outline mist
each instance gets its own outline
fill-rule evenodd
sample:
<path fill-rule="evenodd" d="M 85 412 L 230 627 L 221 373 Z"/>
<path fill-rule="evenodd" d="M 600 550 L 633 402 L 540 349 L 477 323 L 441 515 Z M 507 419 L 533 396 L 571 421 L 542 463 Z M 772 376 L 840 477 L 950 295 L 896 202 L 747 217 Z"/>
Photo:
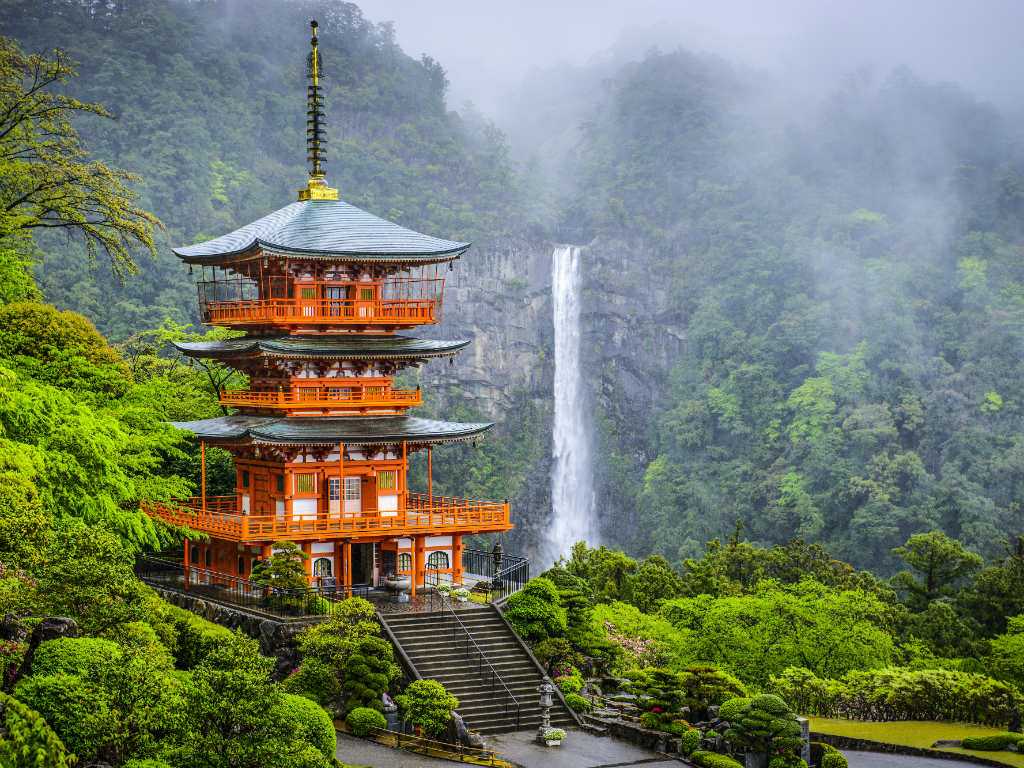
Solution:
<path fill-rule="evenodd" d="M 797 92 L 814 92 L 830 88 L 845 74 L 864 69 L 881 72 L 904 66 L 924 78 L 958 84 L 981 98 L 1004 104 L 1019 102 L 1024 90 L 1020 75 L 1022 60 L 1019 31 L 1024 20 L 1024 4 L 1007 0 L 972 3 L 942 0 L 893 3 L 880 0 L 840 3 L 809 0 L 781 0 L 769 3 L 741 0 L 707 3 L 637 0 L 628 3 L 569 0 L 504 3 L 449 0 L 440 4 L 391 0 L 365 0 L 359 4 L 369 20 L 394 23 L 398 42 L 411 55 L 427 54 L 443 63 L 450 77 L 450 105 L 458 109 L 468 100 L 486 115 L 501 122 L 509 119 L 508 98 L 529 74 L 558 65 L 578 66 L 635 57 L 652 46 L 667 50 L 683 47 L 694 52 L 717 54 L 735 64 L 764 70 L 785 81 Z"/>

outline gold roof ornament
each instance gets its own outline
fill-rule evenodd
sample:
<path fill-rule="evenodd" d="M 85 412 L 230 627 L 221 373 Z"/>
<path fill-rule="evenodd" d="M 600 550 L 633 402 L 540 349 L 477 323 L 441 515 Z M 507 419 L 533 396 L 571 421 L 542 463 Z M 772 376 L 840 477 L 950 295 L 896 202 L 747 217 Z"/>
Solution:
<path fill-rule="evenodd" d="M 321 61 L 318 49 L 318 23 L 311 19 L 311 51 L 307 60 L 307 76 L 310 82 L 307 88 L 307 117 L 306 126 L 307 160 L 310 164 L 310 173 L 306 188 L 299 190 L 298 201 L 323 200 L 339 200 L 338 190 L 327 185 L 324 168 L 325 151 L 324 147 L 326 143 L 325 132 L 324 100 L 320 85 L 320 78 L 322 74 Z"/>

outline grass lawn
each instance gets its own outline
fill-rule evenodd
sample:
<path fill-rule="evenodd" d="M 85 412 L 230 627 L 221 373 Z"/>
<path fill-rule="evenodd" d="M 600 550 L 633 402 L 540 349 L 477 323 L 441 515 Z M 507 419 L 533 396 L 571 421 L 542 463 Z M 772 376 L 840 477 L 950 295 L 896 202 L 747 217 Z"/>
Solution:
<path fill-rule="evenodd" d="M 922 748 L 930 748 L 935 741 L 941 739 L 961 739 L 968 736 L 979 736 L 1002 732 L 1002 729 L 959 723 L 948 723 L 927 721 L 875 722 L 809 717 L 811 732 L 823 733 Z M 1009 766 L 1024 768 L 1024 754 L 1005 751 L 980 751 L 955 748 L 945 748 L 941 751 L 959 754 L 975 755 L 1002 762 Z"/>

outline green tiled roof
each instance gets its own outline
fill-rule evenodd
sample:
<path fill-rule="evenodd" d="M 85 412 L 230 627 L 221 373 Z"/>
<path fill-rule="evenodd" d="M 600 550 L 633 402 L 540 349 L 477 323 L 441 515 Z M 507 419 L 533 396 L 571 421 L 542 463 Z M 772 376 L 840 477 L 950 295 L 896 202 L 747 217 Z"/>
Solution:
<path fill-rule="evenodd" d="M 404 441 L 416 443 L 464 442 L 494 426 L 490 423 L 454 423 L 407 416 L 310 418 L 265 417 L 234 415 L 191 422 L 175 422 L 174 426 L 195 433 L 200 439 L 217 442 L 245 442 L 292 445 L 333 445 L 339 443 L 358 445 L 398 443 Z"/>
<path fill-rule="evenodd" d="M 414 263 L 432 263 L 457 258 L 470 244 L 442 239 L 422 234 L 376 216 L 343 201 L 318 200 L 295 202 L 233 232 L 205 242 L 174 249 L 174 253 L 188 263 L 209 264 L 250 250 L 255 246 L 272 251 L 309 257 L 326 257 L 345 256 L 367 261 Z"/>
<path fill-rule="evenodd" d="M 430 340 L 398 335 L 389 336 L 347 335 L 313 336 L 291 335 L 268 337 L 244 337 L 211 342 L 174 343 L 179 350 L 190 357 L 226 359 L 260 355 L 271 357 L 290 357 L 328 359 L 421 359 L 454 355 L 471 342 L 462 340 Z"/>

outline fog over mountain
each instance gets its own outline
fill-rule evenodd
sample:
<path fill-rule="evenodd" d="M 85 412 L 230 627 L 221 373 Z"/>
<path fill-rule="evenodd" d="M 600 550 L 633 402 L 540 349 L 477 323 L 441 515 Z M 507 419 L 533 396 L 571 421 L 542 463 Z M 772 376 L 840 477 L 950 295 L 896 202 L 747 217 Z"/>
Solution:
<path fill-rule="evenodd" d="M 924 78 L 954 82 L 985 98 L 1009 104 L 1022 96 L 1020 29 L 1024 18 L 1024 5 L 1013 0 L 888 2 L 881 0 L 839 3 L 810 0 L 679 2 L 668 0 L 634 0 L 630 2 L 591 2 L 587 0 L 523 0 L 513 3 L 448 0 L 439 4 L 404 0 L 366 0 L 359 5 L 369 20 L 394 23 L 398 42 L 413 56 L 424 52 L 443 63 L 451 79 L 450 103 L 457 107 L 469 99 L 490 117 L 506 117 L 507 95 L 530 71 L 564 63 L 578 65 L 609 57 L 636 54 L 653 45 L 668 50 L 678 47 L 718 54 L 732 62 L 770 70 L 800 88 L 829 88 L 844 73 L 863 68 L 884 71 L 905 65 Z"/>

